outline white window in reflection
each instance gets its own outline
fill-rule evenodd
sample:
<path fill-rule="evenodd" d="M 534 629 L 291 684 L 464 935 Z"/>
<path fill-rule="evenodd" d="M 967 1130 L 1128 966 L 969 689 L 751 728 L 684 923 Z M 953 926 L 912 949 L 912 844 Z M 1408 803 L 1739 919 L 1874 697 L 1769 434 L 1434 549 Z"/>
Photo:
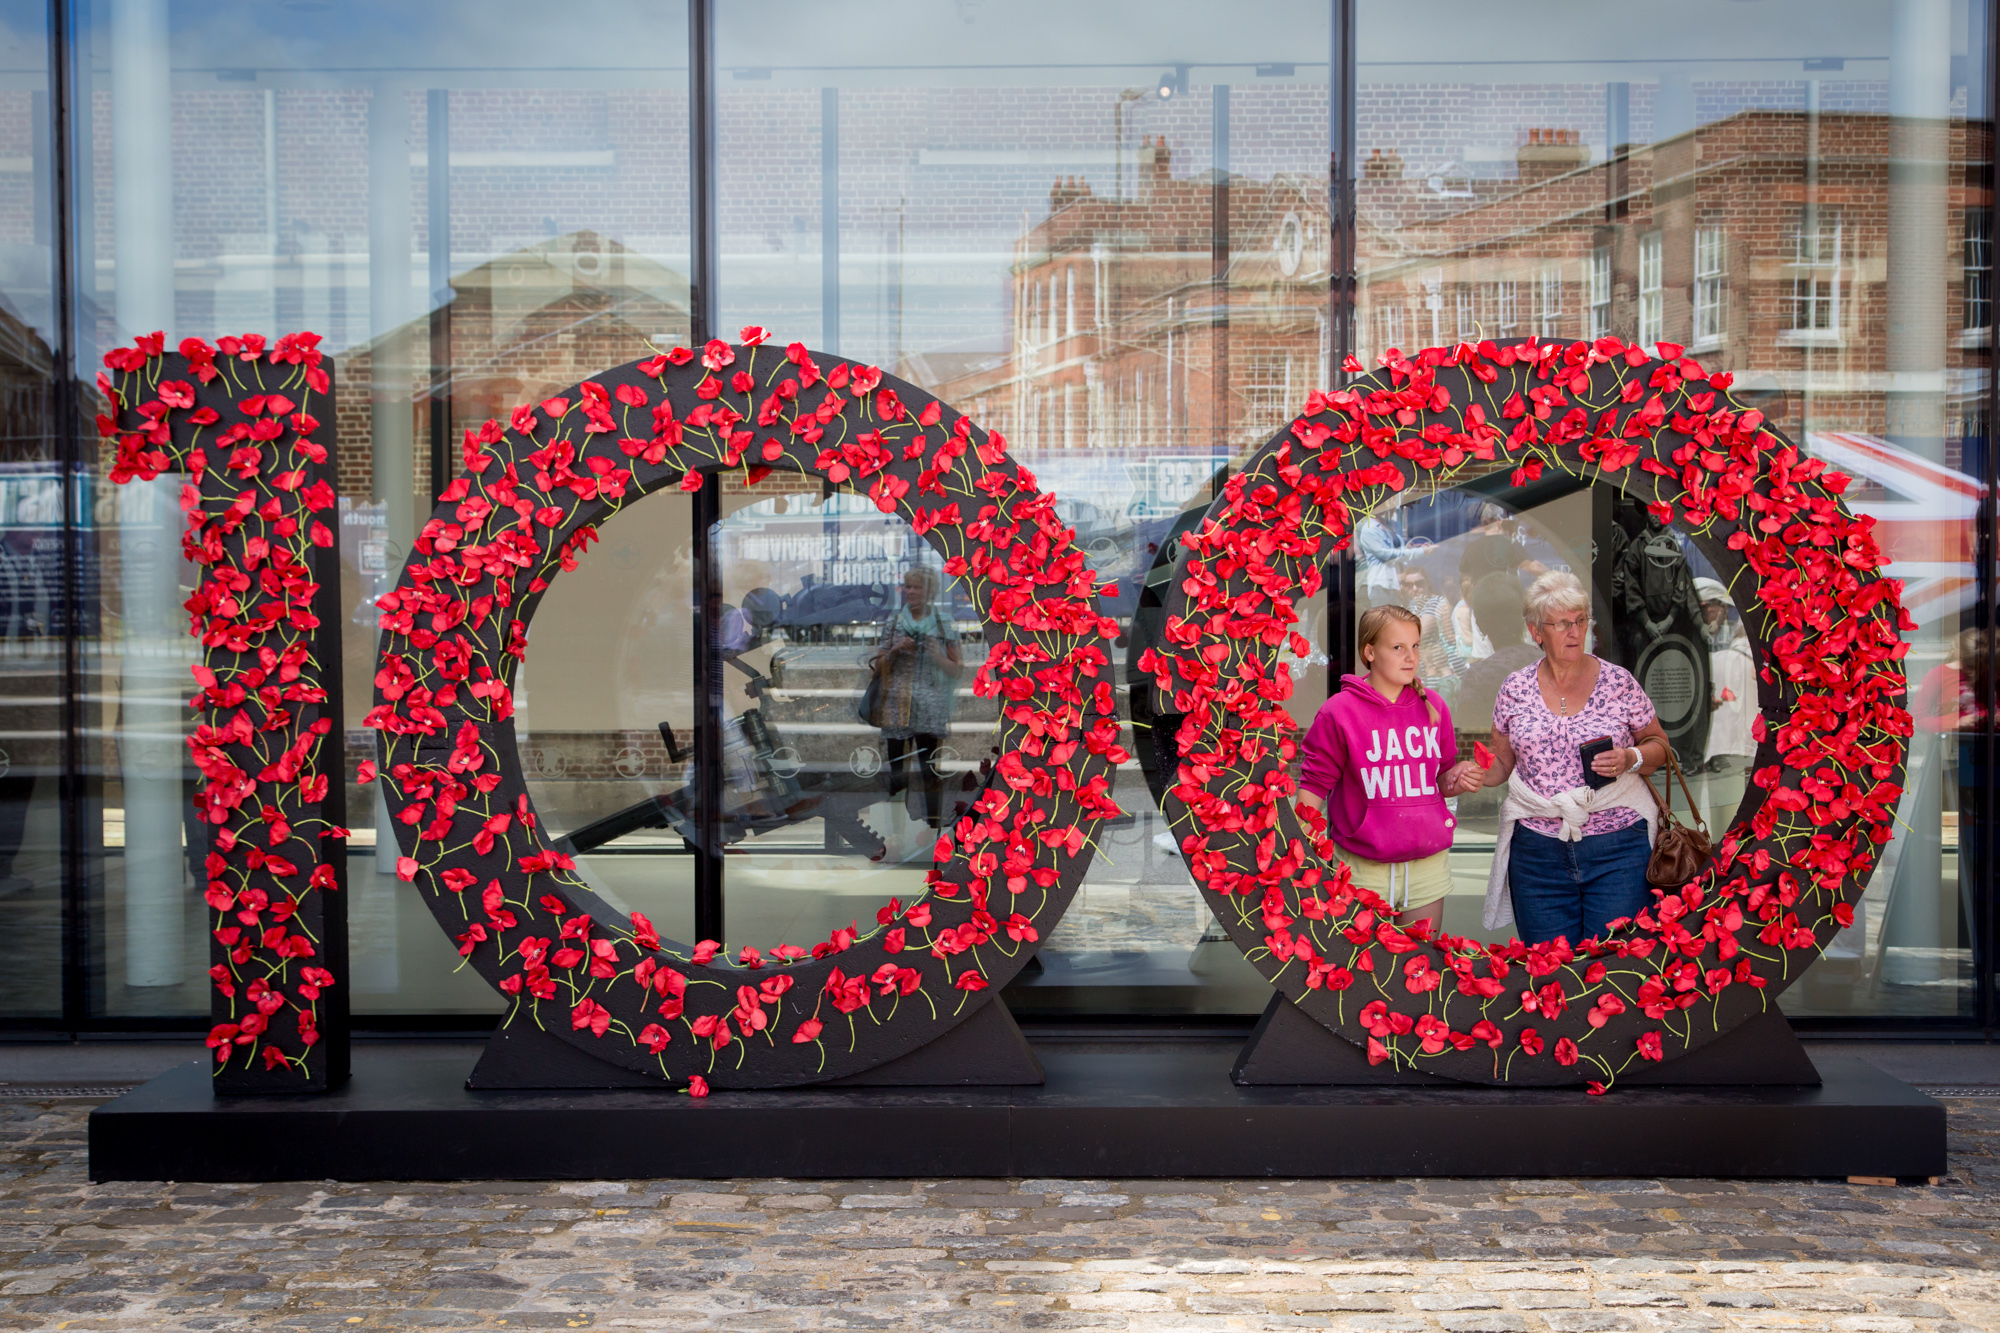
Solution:
<path fill-rule="evenodd" d="M 1693 290 L 1693 345 L 1698 350 L 1720 345 L 1724 335 L 1724 295 L 1727 276 L 1725 234 L 1721 227 L 1700 227 L 1695 232 L 1695 280 Z"/>
<path fill-rule="evenodd" d="M 1536 316 L 1538 332 L 1545 337 L 1561 336 L 1560 324 L 1563 308 L 1563 281 L 1561 264 L 1551 263 L 1541 267 L 1536 284 Z"/>
<path fill-rule="evenodd" d="M 1962 327 L 1966 332 L 1984 335 L 1990 327 L 1992 316 L 1991 290 L 1992 272 L 1992 209 L 1988 207 L 1968 207 L 1965 212 L 1963 258 L 1964 274 Z"/>
<path fill-rule="evenodd" d="M 1260 442 L 1286 423 L 1295 411 L 1293 358 L 1286 352 L 1255 352 L 1247 369 L 1247 381 L 1244 391 L 1249 419 L 1247 425 L 1249 434 Z"/>
<path fill-rule="evenodd" d="M 1842 219 L 1839 210 L 1809 205 L 1801 213 L 1799 222 L 1792 233 L 1791 257 L 1787 267 L 1790 284 L 1788 334 L 1793 341 L 1834 341 L 1840 333 L 1841 263 L 1844 237 Z"/>
<path fill-rule="evenodd" d="M 1638 341 L 1642 346 L 1651 347 L 1664 337 L 1663 233 L 1655 231 L 1641 237 L 1639 256 L 1639 296 Z"/>
<path fill-rule="evenodd" d="M 1408 351 L 1406 335 L 1407 326 L 1405 307 L 1399 292 L 1393 297 L 1382 300 L 1376 307 L 1377 347 L 1381 352 L 1392 348 Z"/>
<path fill-rule="evenodd" d="M 1611 249 L 1607 246 L 1599 246 L 1592 253 L 1589 274 L 1589 338 L 1596 339 L 1609 334 L 1611 321 L 1612 279 Z"/>

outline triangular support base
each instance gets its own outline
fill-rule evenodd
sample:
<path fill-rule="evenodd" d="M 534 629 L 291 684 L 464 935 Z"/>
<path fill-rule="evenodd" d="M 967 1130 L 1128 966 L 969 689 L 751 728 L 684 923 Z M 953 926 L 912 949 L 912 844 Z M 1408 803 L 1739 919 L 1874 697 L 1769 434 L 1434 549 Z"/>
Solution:
<path fill-rule="evenodd" d="M 1293 1085 L 1325 1086 L 1450 1085 L 1458 1081 L 1438 1075 L 1370 1065 L 1363 1050 L 1319 1023 L 1282 995 L 1274 995 L 1231 1071 L 1232 1082 L 1240 1086 Z M 1821 1077 L 1783 1015 L 1773 1005 L 1714 1041 L 1680 1058 L 1628 1070 L 1617 1078 L 1620 1086 L 1677 1087 L 1716 1086 L 1818 1086 Z"/>
<path fill-rule="evenodd" d="M 1045 1083 L 1045 1070 L 1003 1002 L 996 996 L 940 1037 L 882 1065 L 821 1086 L 844 1087 L 1039 1086 Z"/>
<path fill-rule="evenodd" d="M 1004 1004 L 995 996 L 936 1039 L 870 1070 L 815 1086 L 876 1087 L 975 1086 L 1039 1086 L 1045 1082 L 1044 1070 Z M 564 1090 L 669 1089 L 660 1078 L 605 1062 L 531 1023 L 518 1023 L 495 1030 L 465 1086 L 475 1090 Z"/>

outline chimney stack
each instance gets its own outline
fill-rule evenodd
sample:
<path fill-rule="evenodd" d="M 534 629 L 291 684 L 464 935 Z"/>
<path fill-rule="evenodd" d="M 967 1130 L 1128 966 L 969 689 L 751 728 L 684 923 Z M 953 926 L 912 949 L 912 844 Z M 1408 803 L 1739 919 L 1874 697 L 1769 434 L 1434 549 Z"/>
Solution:
<path fill-rule="evenodd" d="M 1543 180 L 1588 166 L 1590 159 L 1590 147 L 1582 141 L 1578 130 L 1548 127 L 1530 127 L 1526 133 L 1526 140 L 1517 150 L 1517 168 L 1520 179 L 1525 182 Z"/>

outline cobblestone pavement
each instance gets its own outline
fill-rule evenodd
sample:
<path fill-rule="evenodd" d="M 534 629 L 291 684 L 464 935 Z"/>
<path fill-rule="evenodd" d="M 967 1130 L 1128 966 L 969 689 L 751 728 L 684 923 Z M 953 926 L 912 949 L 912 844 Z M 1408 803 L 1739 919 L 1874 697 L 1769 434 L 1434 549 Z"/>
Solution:
<path fill-rule="evenodd" d="M 1823 1181 L 1547 1180 L 1497 1181 L 660 1181 L 438 1185 L 89 1185 L 84 1176 L 84 1100 L 0 1104 L 0 1329 L 228 1330 L 233 1329 L 1268 1329 L 1441 1330 L 1458 1333 L 1775 1329 L 1875 1333 L 1993 1333 L 2000 1324 L 2000 1100 L 1950 1100 L 1952 1174 L 1936 1187 L 1870 1187 Z"/>

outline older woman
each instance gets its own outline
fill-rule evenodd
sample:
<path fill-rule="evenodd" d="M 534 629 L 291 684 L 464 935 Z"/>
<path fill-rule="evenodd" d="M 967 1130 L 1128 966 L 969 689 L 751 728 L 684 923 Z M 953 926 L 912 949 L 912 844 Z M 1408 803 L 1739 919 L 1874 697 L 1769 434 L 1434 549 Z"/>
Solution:
<path fill-rule="evenodd" d="M 1544 657 L 1506 677 L 1493 707 L 1493 762 L 1484 784 L 1507 783 L 1484 919 L 1491 930 L 1516 921 L 1522 938 L 1532 944 L 1565 938 L 1573 945 L 1600 935 L 1609 923 L 1636 915 L 1653 901 L 1646 876 L 1657 809 L 1643 778 L 1666 761 L 1667 740 L 1647 697 L 1632 674 L 1585 651 L 1591 623 L 1589 598 L 1578 579 L 1566 570 L 1541 574 L 1527 595 L 1526 622 Z M 1582 747 L 1605 740 L 1589 763 L 1601 786 L 1586 780 Z"/>

